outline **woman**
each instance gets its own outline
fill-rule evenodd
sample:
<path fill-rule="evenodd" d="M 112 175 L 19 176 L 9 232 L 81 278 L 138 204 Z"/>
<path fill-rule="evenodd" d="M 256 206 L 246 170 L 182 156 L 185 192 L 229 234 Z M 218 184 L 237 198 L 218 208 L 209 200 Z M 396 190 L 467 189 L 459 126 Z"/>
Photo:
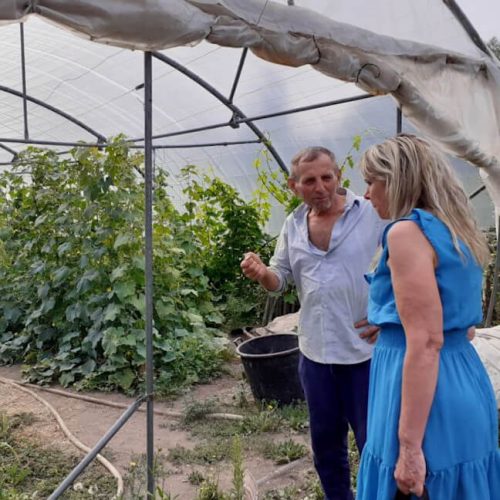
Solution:
<path fill-rule="evenodd" d="M 482 317 L 481 304 L 482 266 L 488 261 L 489 253 L 485 239 L 474 221 L 467 197 L 445 160 L 425 140 L 409 135 L 401 135 L 370 148 L 361 159 L 361 169 L 368 185 L 365 197 L 370 200 L 380 216 L 394 220 L 385 230 L 381 257 L 376 271 L 366 278 L 371 282 L 368 321 L 381 327 L 371 366 L 367 442 L 362 455 L 358 479 L 358 500 L 393 500 L 398 489 L 405 494 L 422 495 L 425 484 L 431 500 L 500 500 L 500 453 L 498 449 L 498 418 L 495 397 L 487 374 L 467 335 L 468 328 L 480 322 Z"/>

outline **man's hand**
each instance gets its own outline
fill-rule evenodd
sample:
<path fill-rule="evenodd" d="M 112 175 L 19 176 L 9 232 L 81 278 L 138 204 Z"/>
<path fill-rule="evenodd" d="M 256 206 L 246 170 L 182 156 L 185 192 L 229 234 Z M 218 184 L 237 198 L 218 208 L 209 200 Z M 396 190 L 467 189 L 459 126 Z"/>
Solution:
<path fill-rule="evenodd" d="M 467 337 L 469 341 L 472 341 L 475 337 L 476 330 L 475 326 L 472 326 L 468 328 L 467 333 Z"/>
<path fill-rule="evenodd" d="M 254 281 L 261 282 L 265 277 L 268 271 L 266 265 L 262 261 L 258 255 L 252 252 L 244 253 L 244 258 L 240 264 L 240 266 L 245 276 Z"/>
<path fill-rule="evenodd" d="M 373 325 L 369 325 L 369 324 L 366 318 L 355 323 L 353 327 L 358 328 L 366 327 L 359 335 L 362 339 L 366 341 L 370 344 L 372 344 L 376 342 L 380 328 Z"/>

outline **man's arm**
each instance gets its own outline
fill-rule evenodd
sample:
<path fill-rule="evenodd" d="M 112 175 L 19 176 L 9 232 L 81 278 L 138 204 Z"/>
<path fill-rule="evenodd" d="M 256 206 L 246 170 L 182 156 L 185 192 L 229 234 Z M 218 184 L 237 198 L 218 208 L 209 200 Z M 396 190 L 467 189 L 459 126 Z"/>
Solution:
<path fill-rule="evenodd" d="M 279 277 L 270 269 L 264 264 L 258 255 L 252 252 L 249 252 L 245 254 L 240 266 L 245 276 L 252 280 L 257 282 L 268 291 L 273 292 L 277 291 L 281 285 Z"/>

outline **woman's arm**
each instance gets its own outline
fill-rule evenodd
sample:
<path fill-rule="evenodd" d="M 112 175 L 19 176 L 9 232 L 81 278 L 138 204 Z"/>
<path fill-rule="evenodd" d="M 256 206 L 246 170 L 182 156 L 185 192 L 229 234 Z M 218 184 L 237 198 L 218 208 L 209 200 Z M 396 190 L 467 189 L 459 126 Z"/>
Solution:
<path fill-rule="evenodd" d="M 425 460 L 422 450 L 422 443 L 436 387 L 439 365 L 439 354 L 443 341 L 442 305 L 435 276 L 436 256 L 434 249 L 416 224 L 410 221 L 401 221 L 393 226 L 388 233 L 389 263 L 397 308 L 406 336 L 406 350 L 403 367 L 401 412 L 398 433 L 400 445 L 399 458 L 396 468 L 395 477 L 399 488 L 405 493 L 413 492 L 421 496 L 425 477 Z"/>

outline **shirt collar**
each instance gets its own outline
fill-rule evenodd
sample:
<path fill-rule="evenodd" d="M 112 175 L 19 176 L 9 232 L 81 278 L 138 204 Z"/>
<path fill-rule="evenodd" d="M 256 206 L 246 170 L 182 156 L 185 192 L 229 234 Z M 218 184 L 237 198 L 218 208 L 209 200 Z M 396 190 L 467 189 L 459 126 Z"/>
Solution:
<path fill-rule="evenodd" d="M 360 201 L 359 196 L 356 196 L 351 190 L 344 188 L 343 188 L 346 192 L 345 212 L 349 211 L 354 205 L 358 206 L 360 205 Z"/>

